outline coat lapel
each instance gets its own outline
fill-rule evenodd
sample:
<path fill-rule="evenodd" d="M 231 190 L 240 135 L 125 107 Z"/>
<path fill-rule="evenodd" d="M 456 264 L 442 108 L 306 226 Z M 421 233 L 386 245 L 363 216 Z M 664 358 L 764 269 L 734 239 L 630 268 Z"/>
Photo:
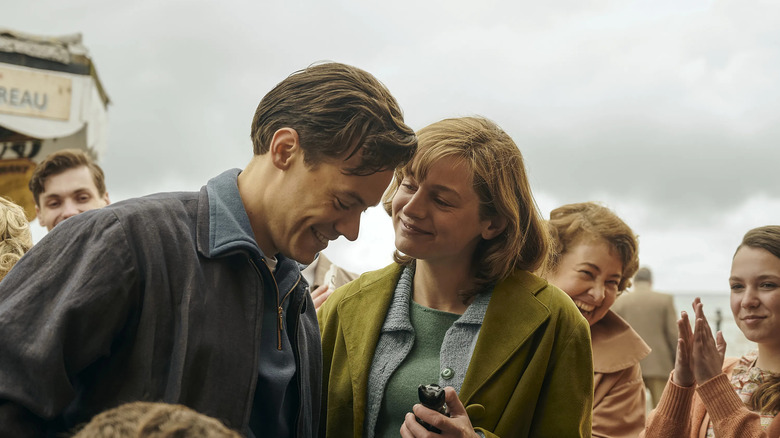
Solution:
<path fill-rule="evenodd" d="M 364 421 L 368 375 L 383 323 L 385 319 L 401 269 L 400 265 L 394 264 L 389 267 L 363 276 L 359 279 L 361 283 L 359 289 L 353 294 L 344 298 L 338 306 L 337 310 L 342 327 L 353 394 L 354 420 L 356 425 L 362 425 Z M 387 275 L 394 271 L 394 275 Z"/>
<path fill-rule="evenodd" d="M 484 320 L 472 357 L 478 357 L 480 360 L 472 360 L 467 371 L 459 396 L 466 406 L 478 390 L 513 357 L 515 353 L 528 339 L 550 316 L 548 308 L 536 299 L 536 294 L 547 285 L 546 281 L 527 272 L 518 270 L 506 280 L 496 286 L 487 309 Z"/>

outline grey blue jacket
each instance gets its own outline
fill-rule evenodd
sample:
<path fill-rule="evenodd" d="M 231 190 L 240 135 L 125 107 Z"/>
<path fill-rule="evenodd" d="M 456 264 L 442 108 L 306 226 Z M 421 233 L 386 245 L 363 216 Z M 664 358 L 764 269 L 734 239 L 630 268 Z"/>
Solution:
<path fill-rule="evenodd" d="M 19 406 L 30 412 L 49 435 L 73 427 L 101 411 L 128 401 L 140 400 L 179 403 L 216 418 L 245 434 L 247 430 L 262 353 L 260 346 L 264 288 L 276 286 L 251 235 L 219 231 L 236 229 L 236 223 L 247 220 L 243 206 L 238 213 L 235 205 L 219 205 L 218 200 L 235 204 L 235 196 L 219 196 L 220 189 L 237 190 L 235 183 L 239 170 L 233 169 L 210 181 L 199 193 L 165 193 L 122 202 L 67 219 L 39 242 L 0 284 L 0 422 L 4 421 L 3 412 L 19 412 Z M 293 331 L 299 404 L 296 436 L 312 437 L 319 421 L 321 366 L 321 351 L 315 310 L 304 281 L 294 281 L 295 288 L 286 323 Z M 286 275 L 300 275 L 297 267 Z"/>

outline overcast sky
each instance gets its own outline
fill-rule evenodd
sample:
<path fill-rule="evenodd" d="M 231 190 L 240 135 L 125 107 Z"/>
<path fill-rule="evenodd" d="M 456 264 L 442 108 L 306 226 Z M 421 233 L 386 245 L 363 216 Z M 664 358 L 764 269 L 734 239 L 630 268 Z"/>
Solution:
<path fill-rule="evenodd" d="M 224 169 L 245 166 L 251 156 L 250 125 L 255 107 L 263 95 L 290 73 L 322 59 L 345 62 L 368 70 L 385 83 L 401 104 L 408 124 L 416 129 L 443 118 L 479 114 L 496 121 L 514 138 L 524 155 L 535 195 L 544 216 L 563 203 L 594 200 L 613 208 L 640 236 L 640 262 L 654 269 L 656 288 L 668 291 L 727 292 L 730 259 L 743 234 L 750 228 L 780 221 L 780 2 L 748 0 L 731 1 L 678 0 L 438 1 L 215 1 L 1 0 L 0 26 L 45 36 L 80 32 L 110 97 L 108 147 L 100 162 L 106 171 L 108 188 L 113 202 L 158 191 L 195 190 Z M 387 265 L 393 249 L 392 225 L 384 212 L 371 208 L 365 215 L 357 243 L 338 240 L 324 252 L 337 263 L 357 272 Z"/>

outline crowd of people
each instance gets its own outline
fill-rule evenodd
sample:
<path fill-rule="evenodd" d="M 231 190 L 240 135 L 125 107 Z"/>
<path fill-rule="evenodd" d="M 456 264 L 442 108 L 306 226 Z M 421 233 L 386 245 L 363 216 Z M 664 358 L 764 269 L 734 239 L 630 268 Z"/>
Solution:
<path fill-rule="evenodd" d="M 536 207 L 520 148 L 495 122 L 479 116 L 444 119 L 415 131 L 405 124 L 400 106 L 384 85 L 367 71 L 340 63 L 321 63 L 289 75 L 262 98 L 251 125 L 253 155 L 244 169 L 230 169 L 208 181 L 198 192 L 161 193 L 110 204 L 103 171 L 81 150 L 62 150 L 39 162 L 30 183 L 40 224 L 50 233 L 34 246 L 23 209 L 0 197 L 0 437 L 438 437 L 780 437 L 780 304 L 780 225 L 769 225 L 748 231 L 733 257 L 730 277 L 731 309 L 738 328 L 759 350 L 740 358 L 725 358 L 725 340 L 711 330 L 699 298 L 678 316 L 670 296 L 652 291 L 652 273 L 639 264 L 639 239 L 632 229 L 610 209 L 593 201 L 562 205 L 545 219 Z M 392 221 L 396 250 L 390 266 L 358 275 L 336 266 L 321 253 L 335 238 L 357 239 L 362 211 L 381 202 Z M 435 409 L 420 403 L 419 385 L 441 388 L 445 408 Z"/>

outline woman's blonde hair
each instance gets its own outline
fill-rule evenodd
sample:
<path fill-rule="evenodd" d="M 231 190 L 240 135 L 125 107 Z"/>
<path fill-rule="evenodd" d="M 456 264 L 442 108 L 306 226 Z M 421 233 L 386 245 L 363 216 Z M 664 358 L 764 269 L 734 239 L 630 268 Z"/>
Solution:
<path fill-rule="evenodd" d="M 621 292 L 630 287 L 632 278 L 638 269 L 639 265 L 638 252 L 638 239 L 630 227 L 608 208 L 593 202 L 584 202 L 564 205 L 551 211 L 548 226 L 553 241 L 554 251 L 552 251 L 545 270 L 549 272 L 555 272 L 558 268 L 563 255 L 573 246 L 586 240 L 604 240 L 617 250 L 622 264 L 622 274 L 617 290 Z"/>
<path fill-rule="evenodd" d="M 131 402 L 106 411 L 96 416 L 73 436 L 73 438 L 176 438 L 180 437 L 203 438 L 241 438 L 240 434 L 227 428 L 223 423 L 213 418 L 197 412 L 183 405 L 147 402 Z"/>
<path fill-rule="evenodd" d="M 5 198 L 0 196 L 0 279 L 1 281 L 21 257 L 31 248 L 33 243 L 28 222 L 24 211 L 21 207 Z"/>
<path fill-rule="evenodd" d="M 473 187 L 480 201 L 479 215 L 482 219 L 500 218 L 506 221 L 506 228 L 499 236 L 479 243 L 473 257 L 475 277 L 475 290 L 466 291 L 466 295 L 473 295 L 508 277 L 515 268 L 534 272 L 544 261 L 549 250 L 549 239 L 543 220 L 532 195 L 521 152 L 509 135 L 493 122 L 481 117 L 466 117 L 441 120 L 418 131 L 418 150 L 409 163 L 396 170 L 393 181 L 383 197 L 383 204 L 387 213 L 391 214 L 392 200 L 404 178 L 411 174 L 419 181 L 424 181 L 432 166 L 442 158 L 453 157 L 463 160 L 472 171 Z M 404 265 L 414 264 L 414 259 L 396 251 L 394 257 L 397 262 Z"/>

